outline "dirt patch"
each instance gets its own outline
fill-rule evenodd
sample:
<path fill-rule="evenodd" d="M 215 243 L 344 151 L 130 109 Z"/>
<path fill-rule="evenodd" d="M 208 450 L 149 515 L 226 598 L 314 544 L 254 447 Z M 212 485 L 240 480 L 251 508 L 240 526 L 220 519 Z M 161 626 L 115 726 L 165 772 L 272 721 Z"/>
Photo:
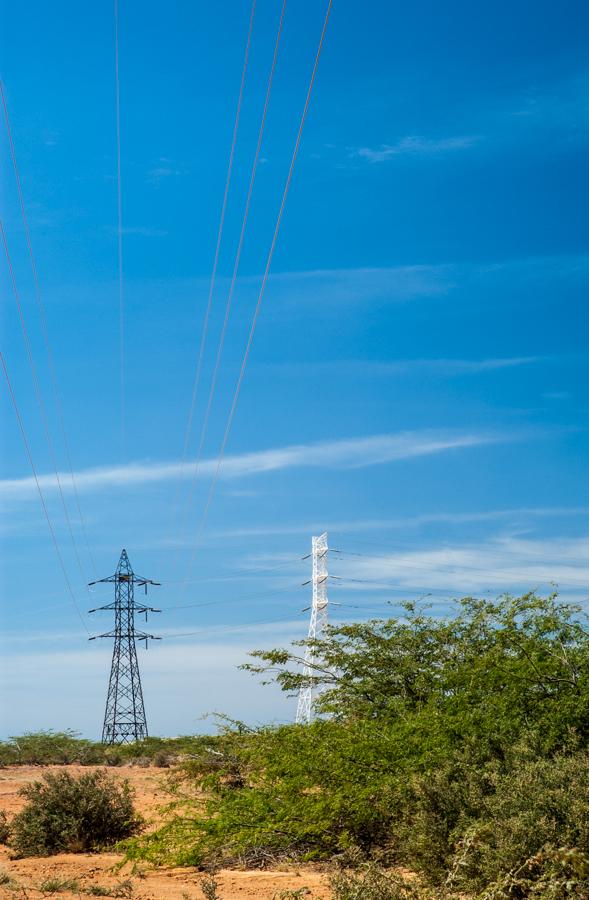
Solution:
<path fill-rule="evenodd" d="M 13 880 L 12 884 L 0 884 L 0 897 L 15 900 L 36 900 L 42 896 L 68 900 L 87 897 L 88 888 L 111 890 L 112 895 L 127 895 L 134 900 L 204 900 L 199 884 L 203 874 L 194 869 L 153 869 L 144 865 L 124 864 L 122 855 L 113 853 L 85 854 L 62 854 L 46 858 L 11 860 L 8 848 L 0 846 L 0 881 L 3 872 Z M 276 871 L 247 871 L 223 870 L 215 876 L 218 883 L 220 900 L 243 900 L 254 897 L 263 900 L 272 900 L 283 891 L 310 888 L 314 899 L 327 900 L 331 896 L 327 886 L 328 876 L 309 867 L 293 868 Z M 162 809 L 170 799 L 165 790 L 166 771 L 152 768 L 126 767 L 108 769 L 110 775 L 121 781 L 127 779 L 135 790 L 135 803 L 138 810 L 146 819 L 148 828 L 154 828 L 163 818 Z M 74 776 L 98 767 L 23 766 L 0 769 L 0 809 L 4 809 L 10 818 L 20 810 L 26 801 L 17 794 L 23 785 L 40 779 L 46 771 L 56 772 L 65 768 Z M 43 883 L 64 888 L 51 895 L 38 889 Z"/>

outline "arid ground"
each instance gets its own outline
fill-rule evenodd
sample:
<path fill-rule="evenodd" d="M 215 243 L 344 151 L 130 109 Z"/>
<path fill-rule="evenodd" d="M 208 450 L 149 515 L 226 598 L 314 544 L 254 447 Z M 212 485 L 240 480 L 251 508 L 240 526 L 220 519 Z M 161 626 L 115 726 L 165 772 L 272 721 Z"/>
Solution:
<path fill-rule="evenodd" d="M 66 900 L 87 896 L 87 889 L 112 889 L 111 896 L 124 893 L 136 900 L 202 900 L 203 894 L 199 884 L 203 876 L 195 869 L 154 869 L 143 864 L 123 863 L 123 856 L 117 853 L 63 854 L 51 857 L 13 860 L 8 847 L 0 847 L 0 874 L 9 875 L 13 883 L 0 886 L 0 897 L 31 899 L 49 895 L 39 888 L 46 882 L 76 882 L 72 890 L 64 890 L 52 895 Z M 313 898 L 330 898 L 327 875 L 309 868 L 285 868 L 272 871 L 245 871 L 227 870 L 217 873 L 220 900 L 240 900 L 253 897 L 268 900 L 280 897 L 281 892 L 306 887 L 312 890 Z M 162 819 L 161 807 L 168 801 L 164 786 L 166 770 L 150 768 L 123 767 L 109 770 L 116 778 L 128 779 L 136 792 L 135 802 L 138 810 L 152 826 Z M 11 818 L 25 802 L 18 792 L 20 787 L 41 777 L 44 772 L 60 770 L 59 766 L 22 766 L 0 769 L 0 806 Z M 88 771 L 88 767 L 67 766 L 72 775 Z"/>

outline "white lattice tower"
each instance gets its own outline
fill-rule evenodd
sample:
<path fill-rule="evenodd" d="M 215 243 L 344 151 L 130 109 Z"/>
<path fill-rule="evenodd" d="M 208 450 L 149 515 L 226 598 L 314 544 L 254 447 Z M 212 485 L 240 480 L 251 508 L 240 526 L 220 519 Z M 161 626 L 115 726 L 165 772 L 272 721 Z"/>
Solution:
<path fill-rule="evenodd" d="M 317 537 L 312 537 L 312 602 L 308 638 L 313 639 L 320 637 L 328 621 L 328 551 L 327 532 Z M 313 706 L 313 689 L 310 684 L 300 688 L 297 706 L 296 723 L 308 723 L 312 720 Z M 313 664 L 314 651 L 312 647 L 306 648 L 303 676 L 311 677 L 313 673 Z"/>

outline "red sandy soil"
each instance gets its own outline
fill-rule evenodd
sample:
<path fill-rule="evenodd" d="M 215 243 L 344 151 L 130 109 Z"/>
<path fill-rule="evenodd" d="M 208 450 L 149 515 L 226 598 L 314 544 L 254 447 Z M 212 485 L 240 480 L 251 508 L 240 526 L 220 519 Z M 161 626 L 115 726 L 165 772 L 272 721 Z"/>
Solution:
<path fill-rule="evenodd" d="M 122 882 L 131 881 L 133 900 L 203 900 L 204 896 L 199 884 L 204 876 L 195 869 L 155 869 L 143 864 L 123 863 L 123 855 L 115 853 L 77 854 L 62 854 L 46 858 L 11 860 L 9 848 L 0 845 L 0 879 L 4 873 L 14 880 L 12 884 L 0 885 L 0 897 L 12 900 L 37 900 L 42 897 L 54 897 L 58 900 L 70 900 L 88 897 L 84 892 L 91 886 L 115 890 Z M 278 900 L 282 891 L 309 888 L 313 900 L 329 900 L 328 875 L 308 867 L 285 867 L 279 870 L 250 871 L 224 870 L 215 875 L 218 885 L 219 900 L 243 900 L 254 897 L 263 900 Z M 161 808 L 169 801 L 165 789 L 166 771 L 152 768 L 123 767 L 107 770 L 116 778 L 129 780 L 135 791 L 135 806 L 153 828 L 162 819 Z M 0 809 L 4 809 L 10 819 L 26 802 L 17 792 L 23 785 L 40 779 L 46 771 L 60 771 L 60 766 L 0 768 Z M 40 884 L 50 879 L 77 882 L 77 890 L 48 894 L 39 890 Z M 75 775 L 88 771 L 90 767 L 67 766 L 67 770 Z"/>

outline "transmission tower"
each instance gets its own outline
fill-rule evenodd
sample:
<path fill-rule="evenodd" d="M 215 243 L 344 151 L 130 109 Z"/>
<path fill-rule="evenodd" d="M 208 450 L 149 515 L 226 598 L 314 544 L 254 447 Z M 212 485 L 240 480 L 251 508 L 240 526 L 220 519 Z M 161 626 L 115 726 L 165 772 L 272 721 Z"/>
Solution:
<path fill-rule="evenodd" d="M 136 575 L 133 571 L 126 550 L 123 548 L 116 572 L 112 575 L 89 584 L 115 583 L 115 599 L 113 603 L 88 611 L 115 610 L 115 630 L 89 638 L 114 638 L 113 654 L 102 736 L 102 742 L 106 744 L 122 744 L 144 739 L 148 734 L 136 647 L 136 641 L 145 641 L 146 648 L 149 639 L 155 640 L 160 638 L 135 629 L 135 613 L 144 614 L 146 622 L 148 612 L 160 612 L 160 610 L 136 603 L 134 597 L 134 586 L 144 587 L 147 595 L 147 584 L 156 585 L 160 583 Z"/>
<path fill-rule="evenodd" d="M 314 639 L 321 635 L 328 622 L 328 551 L 327 532 L 317 537 L 312 537 L 312 602 L 308 638 Z M 298 699 L 296 717 L 296 723 L 308 723 L 312 720 L 313 706 L 313 689 L 311 684 L 301 686 Z M 307 646 L 303 670 L 303 676 L 310 679 L 313 675 L 314 648 Z"/>

